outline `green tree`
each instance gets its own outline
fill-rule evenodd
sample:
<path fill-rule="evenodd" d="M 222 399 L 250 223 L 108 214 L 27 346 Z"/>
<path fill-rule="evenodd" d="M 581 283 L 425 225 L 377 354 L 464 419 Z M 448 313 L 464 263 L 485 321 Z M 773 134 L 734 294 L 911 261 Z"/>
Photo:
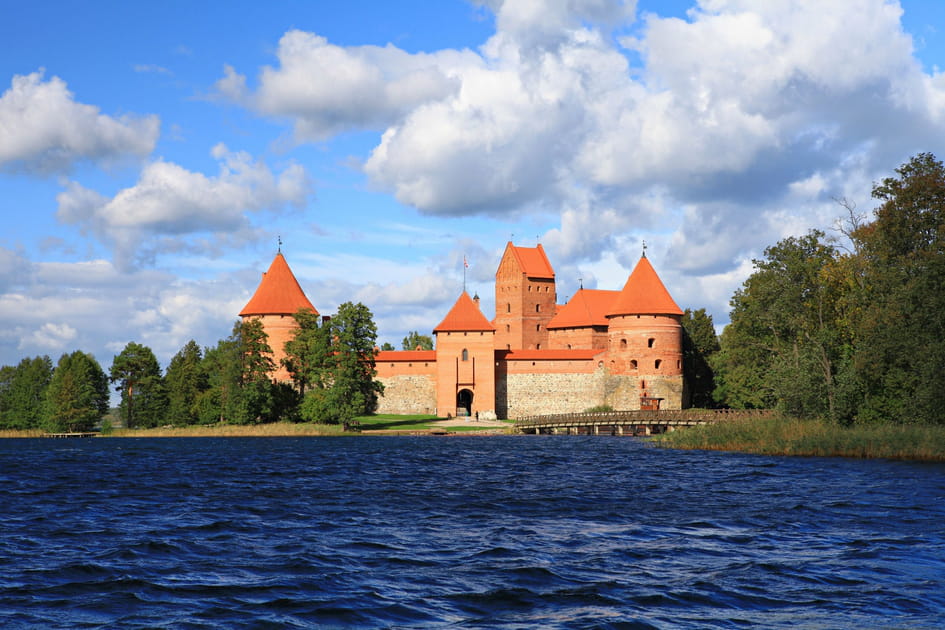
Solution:
<path fill-rule="evenodd" d="M 689 389 L 692 406 L 702 408 L 712 408 L 716 406 L 713 395 L 716 385 L 713 371 L 709 360 L 721 349 L 711 316 L 703 308 L 695 311 L 687 308 L 682 318 L 683 334 L 683 355 L 684 377 Z"/>
<path fill-rule="evenodd" d="M 34 358 L 25 358 L 14 368 L 5 366 L 0 373 L 0 427 L 10 429 L 27 429 L 40 427 L 43 420 L 43 409 L 46 391 L 53 375 L 53 366 L 49 356 L 38 356 Z"/>
<path fill-rule="evenodd" d="M 46 392 L 44 410 L 44 427 L 50 432 L 74 431 L 90 431 L 108 410 L 108 397 L 107 378 L 97 361 L 91 355 L 78 351 L 62 355 L 54 371 Z"/>
<path fill-rule="evenodd" d="M 402 340 L 402 349 L 406 351 L 411 350 L 433 350 L 434 346 L 432 337 L 428 335 L 421 335 L 416 331 L 412 331 Z"/>
<path fill-rule="evenodd" d="M 815 230 L 803 237 L 790 237 L 765 250 L 765 259 L 754 261 L 756 270 L 732 298 L 731 322 L 721 336 L 721 350 L 712 362 L 717 381 L 716 398 L 729 406 L 747 408 L 778 407 L 789 413 L 802 416 L 836 416 L 836 377 L 840 355 L 839 297 L 827 273 L 836 260 L 836 250 L 824 240 L 824 233 Z"/>
<path fill-rule="evenodd" d="M 171 360 L 166 371 L 165 378 L 168 400 L 167 421 L 179 426 L 198 423 L 197 401 L 201 393 L 209 388 L 207 374 L 200 368 L 203 357 L 201 349 L 194 340 L 189 340 Z"/>
<path fill-rule="evenodd" d="M 126 426 L 130 428 L 147 428 L 157 426 L 166 420 L 167 408 L 167 395 L 160 367 L 155 356 L 150 348 L 130 341 L 120 354 L 114 357 L 110 371 L 110 379 L 112 383 L 117 383 L 116 390 L 122 393 L 119 414 Z"/>
<path fill-rule="evenodd" d="M 377 333 L 370 310 L 364 305 L 347 302 L 341 305 L 335 316 L 319 325 L 315 322 L 300 321 L 300 330 L 287 346 L 291 359 L 291 366 L 297 382 L 303 381 L 307 387 L 301 406 L 301 417 L 308 421 L 337 424 L 342 424 L 347 428 L 351 426 L 356 416 L 373 412 L 376 408 L 378 396 L 383 392 L 383 385 L 375 379 L 375 345 Z"/>
<path fill-rule="evenodd" d="M 862 290 L 852 319 L 855 348 L 850 379 L 857 397 L 856 420 L 945 423 L 945 415 L 941 411 L 940 379 L 945 370 L 945 167 L 931 154 L 923 152 L 896 170 L 897 176 L 887 178 L 873 187 L 873 197 L 881 202 L 871 223 L 864 225 L 853 234 L 863 261 Z"/>
<path fill-rule="evenodd" d="M 384 341 L 386 342 L 383 342 L 380 348 L 381 351 L 394 351 L 395 347 L 389 342 Z"/>

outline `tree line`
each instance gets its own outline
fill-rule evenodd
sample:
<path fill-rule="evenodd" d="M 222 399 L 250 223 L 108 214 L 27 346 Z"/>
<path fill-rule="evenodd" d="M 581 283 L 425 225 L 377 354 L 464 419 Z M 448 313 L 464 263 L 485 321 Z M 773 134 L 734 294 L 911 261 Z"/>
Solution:
<path fill-rule="evenodd" d="M 686 333 L 686 368 L 693 397 L 704 405 L 738 408 L 775 408 L 796 417 L 829 419 L 841 423 L 945 423 L 940 382 L 945 370 L 945 167 L 933 154 L 922 152 L 873 187 L 872 196 L 879 203 L 871 217 L 857 213 L 855 204 L 839 199 L 847 215 L 837 223 L 837 236 L 813 229 L 803 236 L 786 238 L 765 250 L 763 259 L 754 260 L 754 271 L 732 298 L 730 322 L 716 341 L 705 332 L 705 315 L 687 312 L 684 322 Z"/>
<path fill-rule="evenodd" d="M 121 396 L 117 414 L 126 428 L 148 428 L 165 425 L 252 424 L 279 421 L 304 421 L 351 426 L 357 416 L 373 412 L 383 387 L 376 379 L 374 363 L 376 328 L 370 310 L 362 304 L 344 303 L 334 317 L 322 319 L 308 310 L 294 314 L 299 326 L 292 340 L 286 343 L 284 364 L 293 382 L 274 382 L 270 375 L 276 367 L 268 338 L 259 319 L 236 321 L 230 335 L 212 347 L 202 348 L 190 339 L 171 360 L 164 374 L 151 348 L 132 341 L 114 358 L 107 375 L 92 355 L 79 351 L 62 355 L 55 367 L 48 355 L 23 359 L 18 365 L 0 367 L 0 429 L 40 429 L 52 432 L 91 431 L 109 410 L 109 389 L 112 385 Z"/>

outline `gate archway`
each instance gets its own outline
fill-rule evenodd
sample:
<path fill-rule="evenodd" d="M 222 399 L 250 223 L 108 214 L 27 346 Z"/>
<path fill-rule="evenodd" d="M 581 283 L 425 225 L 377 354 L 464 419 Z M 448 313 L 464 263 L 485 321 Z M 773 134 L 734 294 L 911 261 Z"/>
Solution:
<path fill-rule="evenodd" d="M 456 406 L 457 408 L 457 416 L 470 416 L 471 414 L 473 399 L 473 392 L 468 389 L 462 389 L 457 394 Z"/>

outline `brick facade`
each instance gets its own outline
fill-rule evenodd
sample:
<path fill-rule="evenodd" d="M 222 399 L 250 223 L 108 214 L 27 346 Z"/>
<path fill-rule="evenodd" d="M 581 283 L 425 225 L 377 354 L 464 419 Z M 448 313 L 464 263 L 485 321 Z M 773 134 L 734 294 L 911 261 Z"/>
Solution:
<path fill-rule="evenodd" d="M 378 408 L 379 413 L 458 415 L 495 414 L 501 418 L 581 411 L 604 404 L 620 410 L 640 409 L 643 404 L 681 410 L 684 400 L 681 312 L 644 255 L 620 291 L 581 289 L 566 305 L 557 305 L 554 273 L 542 247 L 522 248 L 508 243 L 496 273 L 496 314 L 492 322 L 481 314 L 478 301 L 464 292 L 434 331 L 436 351 L 380 351 L 376 358 L 377 379 L 386 387 Z M 295 325 L 292 315 L 300 305 L 317 313 L 305 297 L 280 253 L 241 316 L 261 318 L 278 361 Z M 273 378 L 289 378 L 280 367 Z"/>

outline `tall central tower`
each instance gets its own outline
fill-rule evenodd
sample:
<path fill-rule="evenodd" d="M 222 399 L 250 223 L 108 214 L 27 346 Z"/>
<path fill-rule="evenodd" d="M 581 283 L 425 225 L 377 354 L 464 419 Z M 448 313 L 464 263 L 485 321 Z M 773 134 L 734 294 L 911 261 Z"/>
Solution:
<path fill-rule="evenodd" d="M 495 294 L 496 315 L 494 323 L 496 329 L 495 348 L 499 350 L 516 349 L 543 349 L 548 347 L 548 324 L 555 314 L 556 304 L 556 289 L 554 272 L 541 244 L 534 248 L 516 247 L 509 241 L 496 273 Z"/>

